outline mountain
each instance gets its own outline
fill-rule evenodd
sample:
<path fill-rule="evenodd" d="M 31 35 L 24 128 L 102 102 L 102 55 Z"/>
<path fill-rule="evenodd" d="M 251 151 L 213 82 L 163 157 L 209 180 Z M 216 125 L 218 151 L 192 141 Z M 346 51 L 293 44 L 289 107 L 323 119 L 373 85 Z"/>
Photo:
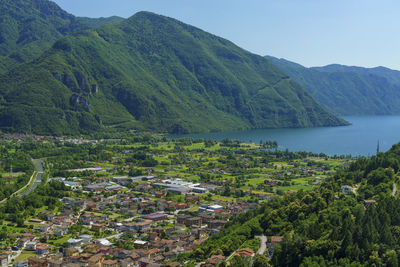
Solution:
<path fill-rule="evenodd" d="M 383 67 L 371 68 L 352 67 L 340 65 L 330 65 L 323 67 L 319 67 L 307 68 L 298 64 L 282 59 L 266 56 L 272 63 L 286 73 L 292 78 L 306 88 L 313 97 L 332 112 L 341 115 L 389 115 L 400 114 L 400 72 Z"/>
<path fill-rule="evenodd" d="M 74 16 L 69 14 L 63 10 L 53 2 L 46 0 L 0 0 L 0 72 L 4 72 L 20 63 L 28 61 L 38 57 L 46 50 L 50 48 L 56 40 L 65 35 L 88 28 L 87 26 L 83 26 Z"/>
<path fill-rule="evenodd" d="M 108 17 L 104 18 L 105 17 L 97 18 L 79 17 L 77 17 L 77 19 L 80 23 L 91 26 L 95 27 L 102 26 L 108 24 L 117 24 L 125 20 L 124 18 L 116 16 L 110 16 L 112 17 Z"/>
<path fill-rule="evenodd" d="M 298 84 L 264 58 L 250 53 L 223 39 L 173 19 L 146 12 L 140 12 L 119 24 L 107 25 L 62 38 L 40 57 L 32 62 L 21 65 L 0 77 L 0 127 L 6 131 L 29 132 L 41 134 L 68 134 L 85 133 L 107 128 L 124 129 L 143 129 L 176 133 L 230 130 L 257 128 L 327 126 L 346 125 L 345 121 L 338 119 L 323 108 Z"/>

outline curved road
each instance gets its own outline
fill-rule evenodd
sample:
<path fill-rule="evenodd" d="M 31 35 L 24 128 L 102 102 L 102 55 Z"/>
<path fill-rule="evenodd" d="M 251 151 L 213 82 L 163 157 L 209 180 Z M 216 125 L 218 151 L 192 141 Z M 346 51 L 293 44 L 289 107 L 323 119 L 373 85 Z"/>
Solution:
<path fill-rule="evenodd" d="M 37 160 L 34 164 L 36 169 L 38 172 L 38 173 L 35 178 L 35 180 L 31 187 L 27 190 L 22 193 L 21 196 L 24 196 L 29 194 L 35 190 L 42 182 L 44 170 L 43 165 L 43 161 L 41 160 Z"/>
<path fill-rule="evenodd" d="M 263 255 L 265 251 L 267 248 L 267 237 L 264 235 L 260 236 L 255 236 L 255 237 L 260 239 L 261 244 L 259 250 L 258 249 L 257 254 L 262 255 Z"/>
<path fill-rule="evenodd" d="M 8 197 L 0 201 L 0 205 L 1 204 L 5 203 L 8 199 L 15 195 L 18 196 L 23 196 L 28 194 L 35 190 L 40 183 L 42 183 L 43 173 L 44 173 L 43 162 L 42 160 L 37 160 L 34 164 L 36 169 L 33 173 L 30 179 L 26 185 L 15 192 Z M 32 183 L 32 179 L 34 179 L 33 183 L 29 189 L 21 193 L 19 192 L 22 191 Z"/>
<path fill-rule="evenodd" d="M 37 160 L 34 164 L 36 169 L 38 172 L 35 178 L 35 180 L 30 188 L 22 193 L 21 196 L 24 196 L 29 194 L 35 190 L 42 182 L 44 170 L 43 165 L 43 161 L 41 160 Z"/>

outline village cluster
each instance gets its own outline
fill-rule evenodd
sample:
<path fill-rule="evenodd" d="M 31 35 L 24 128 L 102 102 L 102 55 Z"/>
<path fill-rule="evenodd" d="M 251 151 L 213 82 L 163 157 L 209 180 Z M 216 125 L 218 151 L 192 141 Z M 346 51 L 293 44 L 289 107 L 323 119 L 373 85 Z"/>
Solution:
<path fill-rule="evenodd" d="M 347 165 L 347 160 L 328 158 L 324 156 L 281 152 L 261 154 L 260 146 L 253 144 L 241 144 L 234 142 L 176 142 L 166 141 L 130 143 L 115 139 L 96 141 L 81 139 L 50 139 L 34 137 L 43 147 L 41 151 L 47 155 L 52 148 L 55 156 L 45 158 L 45 171 L 43 183 L 59 183 L 72 193 L 67 197 L 58 198 L 60 204 L 48 210 L 46 206 L 35 211 L 33 216 L 25 218 L 24 226 L 15 227 L 11 222 L 5 222 L 9 240 L 0 247 L 0 266 L 76 267 L 85 266 L 112 267 L 149 266 L 181 266 L 175 259 L 181 254 L 194 252 L 198 246 L 219 232 L 237 216 L 258 208 L 262 202 L 301 190 L 311 190 L 336 169 Z M 268 236 L 260 239 L 260 244 L 252 248 L 242 247 L 229 256 L 218 253 L 199 263 L 198 266 L 216 266 L 221 262 L 240 255 L 271 254 L 274 246 L 282 241 L 282 236 Z M 26 135 L 18 138 L 14 136 L 6 139 L 23 145 Z M 66 144 L 72 152 L 58 152 L 59 143 Z"/>
<path fill-rule="evenodd" d="M 220 200 L 206 205 L 201 194 L 208 191 L 207 187 L 202 187 L 198 184 L 173 179 L 169 180 L 160 180 L 153 176 L 129 177 L 113 177 L 104 182 L 87 185 L 82 188 L 81 183 L 73 179 L 57 178 L 52 179 L 61 182 L 75 190 L 82 190 L 87 193 L 92 192 L 93 196 L 87 199 L 65 197 L 60 200 L 64 203 L 64 208 L 58 215 L 45 211 L 39 212 L 37 218 L 30 219 L 28 224 L 32 226 L 32 231 L 15 235 L 18 245 L 12 248 L 19 252 L 15 255 L 10 251 L 3 252 L 0 256 L 2 266 L 8 266 L 10 261 L 26 251 L 36 255 L 24 260 L 15 262 L 14 267 L 37 266 L 101 266 L 105 267 L 128 266 L 157 266 L 176 257 L 181 253 L 190 252 L 210 236 L 216 233 L 228 222 L 230 218 L 258 207 L 257 203 L 233 202 Z M 182 196 L 185 202 L 180 203 L 165 199 L 169 191 Z M 138 186 L 135 192 L 125 191 L 127 183 L 134 183 L 140 181 L 147 181 Z M 221 256 L 211 258 L 203 265 L 211 266 L 225 257 Z M 69 230 L 76 225 L 80 225 L 79 232 L 73 233 Z M 125 241 L 133 245 L 128 249 L 124 248 Z M 179 266 L 178 263 L 171 262 L 165 266 Z M 106 197 L 102 192 L 111 192 L 111 196 Z M 249 253 L 249 250 L 242 250 L 237 253 Z M 61 244 L 62 251 L 54 244 Z M 56 242 L 60 240 L 66 241 L 64 243 Z"/>

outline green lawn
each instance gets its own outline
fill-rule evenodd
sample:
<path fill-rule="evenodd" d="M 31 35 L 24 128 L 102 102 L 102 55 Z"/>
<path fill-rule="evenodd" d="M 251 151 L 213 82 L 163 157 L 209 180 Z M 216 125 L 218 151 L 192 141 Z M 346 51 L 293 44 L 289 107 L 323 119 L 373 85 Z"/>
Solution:
<path fill-rule="evenodd" d="M 36 255 L 34 251 L 26 251 L 24 250 L 16 259 L 16 261 L 20 261 L 27 260 L 31 257 L 38 257 L 40 256 Z"/>
<path fill-rule="evenodd" d="M 54 241 L 52 240 L 50 241 L 52 241 L 54 245 L 61 245 L 67 242 L 72 236 L 70 235 L 67 235 L 63 236 L 63 237 L 59 239 Z"/>

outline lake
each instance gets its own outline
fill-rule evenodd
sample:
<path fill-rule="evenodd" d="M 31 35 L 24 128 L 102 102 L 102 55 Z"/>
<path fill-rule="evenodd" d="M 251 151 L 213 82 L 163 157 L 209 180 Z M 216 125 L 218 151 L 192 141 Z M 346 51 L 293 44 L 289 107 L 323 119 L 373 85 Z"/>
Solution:
<path fill-rule="evenodd" d="M 359 155 L 370 156 L 376 154 L 377 144 L 379 142 L 381 152 L 387 151 L 393 144 L 400 142 L 400 116 L 362 116 L 358 117 L 352 116 L 345 116 L 342 118 L 353 124 L 349 126 L 337 127 L 301 128 L 291 129 L 262 129 L 243 131 L 196 134 L 179 135 L 179 137 L 188 137 L 221 140 L 225 138 L 235 139 L 245 142 L 252 142 L 259 143 L 261 139 L 264 141 L 269 140 L 278 142 L 280 150 L 299 151 L 310 151 L 316 153 L 324 153 L 330 155 L 346 155 L 350 154 L 354 156 Z"/>

